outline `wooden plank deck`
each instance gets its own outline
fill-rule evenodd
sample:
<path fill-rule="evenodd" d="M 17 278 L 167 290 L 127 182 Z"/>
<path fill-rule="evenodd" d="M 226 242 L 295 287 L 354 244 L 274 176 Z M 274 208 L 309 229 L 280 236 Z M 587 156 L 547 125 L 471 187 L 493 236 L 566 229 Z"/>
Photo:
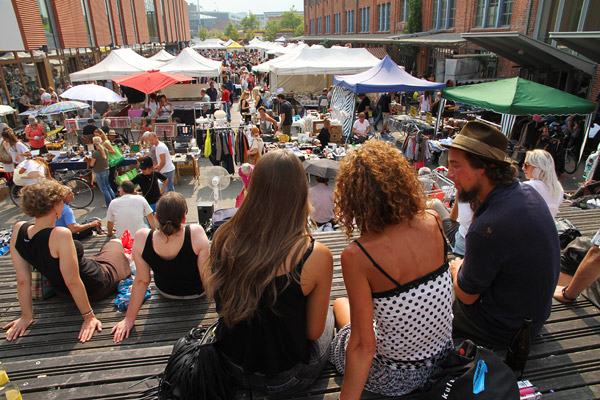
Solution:
<path fill-rule="evenodd" d="M 157 294 L 153 287 L 152 298 L 144 303 L 130 337 L 120 344 L 113 344 L 110 330 L 123 316 L 112 303 L 112 298 L 92 304 L 103 325 L 103 332 L 95 334 L 92 340 L 83 344 L 76 341 L 81 321 L 74 303 L 54 297 L 45 301 L 34 301 L 36 320 L 25 336 L 11 343 L 0 338 L 0 358 L 11 379 L 20 386 L 25 399 L 117 399 L 152 398 L 157 381 L 154 376 L 162 372 L 175 341 L 197 325 L 208 325 L 215 321 L 217 315 L 213 304 L 203 299 L 182 301 L 164 299 Z M 544 399 L 591 399 L 600 397 L 600 310 L 581 297 L 575 304 L 565 305 L 554 302 L 552 313 L 540 336 L 533 345 L 525 377 L 533 382 L 544 395 Z M 3 325 L 21 315 L 16 293 L 16 280 L 9 256 L 0 257 L 0 324 Z M 342 378 L 330 364 L 310 389 L 293 397 L 307 399 L 334 399 L 338 397 Z M 341 232 L 315 234 L 317 239 L 329 247 L 334 255 L 335 269 L 331 299 L 346 295 L 340 268 L 340 253 L 347 244 Z M 585 235 L 592 236 L 600 226 L 600 210 L 587 210 L 575 211 L 563 206 L 559 215 L 570 219 Z M 105 239 L 94 238 L 83 242 L 87 252 L 91 255 L 100 248 Z M 242 392 L 239 397 L 245 399 L 259 398 L 250 392 Z M 379 399 L 383 397 L 364 392 L 363 399 Z M 409 399 L 417 397 L 413 395 L 404 398 Z"/>

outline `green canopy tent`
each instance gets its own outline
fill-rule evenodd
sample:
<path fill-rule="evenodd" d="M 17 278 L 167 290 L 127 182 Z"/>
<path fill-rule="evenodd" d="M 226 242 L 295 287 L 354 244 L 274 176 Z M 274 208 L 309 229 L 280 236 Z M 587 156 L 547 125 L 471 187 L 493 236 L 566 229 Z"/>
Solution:
<path fill-rule="evenodd" d="M 590 115 L 594 112 L 596 104 L 592 102 L 553 88 L 517 77 L 503 80 L 443 89 L 442 94 L 442 102 L 445 103 L 446 99 L 496 112 L 502 114 L 502 130 L 507 136 L 511 131 L 517 115 L 567 115 L 576 114 L 587 115 L 586 121 L 584 142 L 581 149 L 583 153 L 585 141 L 591 120 Z M 438 121 L 435 128 L 439 125 L 440 113 L 438 113 Z M 441 109 L 445 104 L 439 104 Z"/>

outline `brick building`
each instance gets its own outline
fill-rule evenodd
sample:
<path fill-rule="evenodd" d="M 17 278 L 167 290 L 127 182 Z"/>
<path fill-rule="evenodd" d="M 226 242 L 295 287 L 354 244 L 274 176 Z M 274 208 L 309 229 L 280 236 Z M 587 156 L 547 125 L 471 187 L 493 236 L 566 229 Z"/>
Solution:
<path fill-rule="evenodd" d="M 335 44 L 350 44 L 355 47 L 380 47 L 413 74 L 422 76 L 434 74 L 438 81 L 450 78 L 465 82 L 476 82 L 484 80 L 519 76 L 590 98 L 595 100 L 600 90 L 600 75 L 595 64 L 600 61 L 600 36 L 595 31 L 600 31 L 600 0 L 421 0 L 422 32 L 404 33 L 409 13 L 409 0 L 388 1 L 384 0 L 305 0 L 305 34 L 303 38 L 306 42 L 318 43 L 326 40 Z"/>
<path fill-rule="evenodd" d="M 158 47 L 181 47 L 182 43 L 190 40 L 189 17 L 187 3 L 183 0 L 13 0 L 2 2 L 0 21 L 6 34 L 0 36 L 0 102 L 15 107 L 23 93 L 27 90 L 36 101 L 38 87 L 67 87 L 69 74 L 93 65 L 102 59 L 113 46 L 127 46 L 141 52 L 156 52 Z"/>

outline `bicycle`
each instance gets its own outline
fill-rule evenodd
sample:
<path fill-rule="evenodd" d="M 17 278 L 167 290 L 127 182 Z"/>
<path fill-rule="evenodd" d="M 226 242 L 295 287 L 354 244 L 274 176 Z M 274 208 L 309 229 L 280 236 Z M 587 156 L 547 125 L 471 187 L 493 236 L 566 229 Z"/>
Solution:
<path fill-rule="evenodd" d="M 94 198 L 93 186 L 85 178 L 91 176 L 92 170 L 71 171 L 65 168 L 54 171 L 55 177 L 57 181 L 70 188 L 74 195 L 74 199 L 69 204 L 72 208 L 81 209 L 90 205 Z M 10 194 L 11 201 L 18 207 L 20 207 L 20 192 L 23 187 L 15 184 L 11 187 Z"/>

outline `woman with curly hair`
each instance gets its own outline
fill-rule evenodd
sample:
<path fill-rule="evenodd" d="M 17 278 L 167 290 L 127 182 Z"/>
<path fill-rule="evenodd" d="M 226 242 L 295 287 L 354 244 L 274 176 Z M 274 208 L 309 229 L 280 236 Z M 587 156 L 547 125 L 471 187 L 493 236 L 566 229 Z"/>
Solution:
<path fill-rule="evenodd" d="M 83 319 L 82 325 L 78 338 L 82 342 L 90 340 L 96 329 L 101 332 L 101 323 L 95 316 L 89 300 L 99 300 L 107 297 L 115 292 L 119 282 L 130 275 L 129 262 L 124 254 L 123 246 L 119 240 L 111 240 L 105 244 L 97 255 L 85 258 L 82 244 L 72 239 L 71 231 L 64 227 L 55 227 L 56 220 L 61 216 L 65 197 L 69 192 L 68 188 L 53 180 L 44 180 L 24 187 L 21 192 L 22 198 L 21 207 L 24 213 L 36 219 L 34 223 L 18 222 L 14 227 L 10 243 L 12 263 L 16 273 L 18 298 L 21 309 L 21 317 L 2 328 L 8 329 L 7 336 L 8 341 L 21 337 L 33 321 L 33 311 L 31 285 L 32 278 L 30 265 L 44 275 L 53 286 L 59 296 L 73 299 Z"/>
<path fill-rule="evenodd" d="M 335 195 L 336 209 L 340 223 L 346 230 L 348 238 L 352 237 L 355 221 L 360 237 L 343 250 L 341 257 L 342 269 L 348 297 L 334 301 L 334 313 L 339 331 L 332 343 L 330 360 L 344 377 L 340 399 L 359 399 L 363 389 L 389 396 L 400 396 L 422 387 L 430 376 L 439 371 L 439 365 L 452 350 L 452 282 L 446 257 L 447 245 L 441 229 L 439 216 L 425 212 L 423 189 L 413 169 L 399 151 L 382 142 L 372 141 L 351 153 L 343 160 L 339 171 Z"/>
<path fill-rule="evenodd" d="M 308 184 L 302 164 L 293 152 L 273 151 L 260 158 L 254 170 L 247 195 L 235 215 L 216 231 L 210 250 L 210 261 L 202 274 L 206 294 L 215 299 L 220 318 L 215 332 L 216 348 L 228 365 L 232 379 L 237 386 L 262 390 L 269 394 L 289 394 L 307 387 L 315 380 L 327 362 L 334 324 L 329 305 L 333 266 L 332 256 L 328 248 L 311 238 L 308 218 L 310 207 L 308 197 Z"/>

